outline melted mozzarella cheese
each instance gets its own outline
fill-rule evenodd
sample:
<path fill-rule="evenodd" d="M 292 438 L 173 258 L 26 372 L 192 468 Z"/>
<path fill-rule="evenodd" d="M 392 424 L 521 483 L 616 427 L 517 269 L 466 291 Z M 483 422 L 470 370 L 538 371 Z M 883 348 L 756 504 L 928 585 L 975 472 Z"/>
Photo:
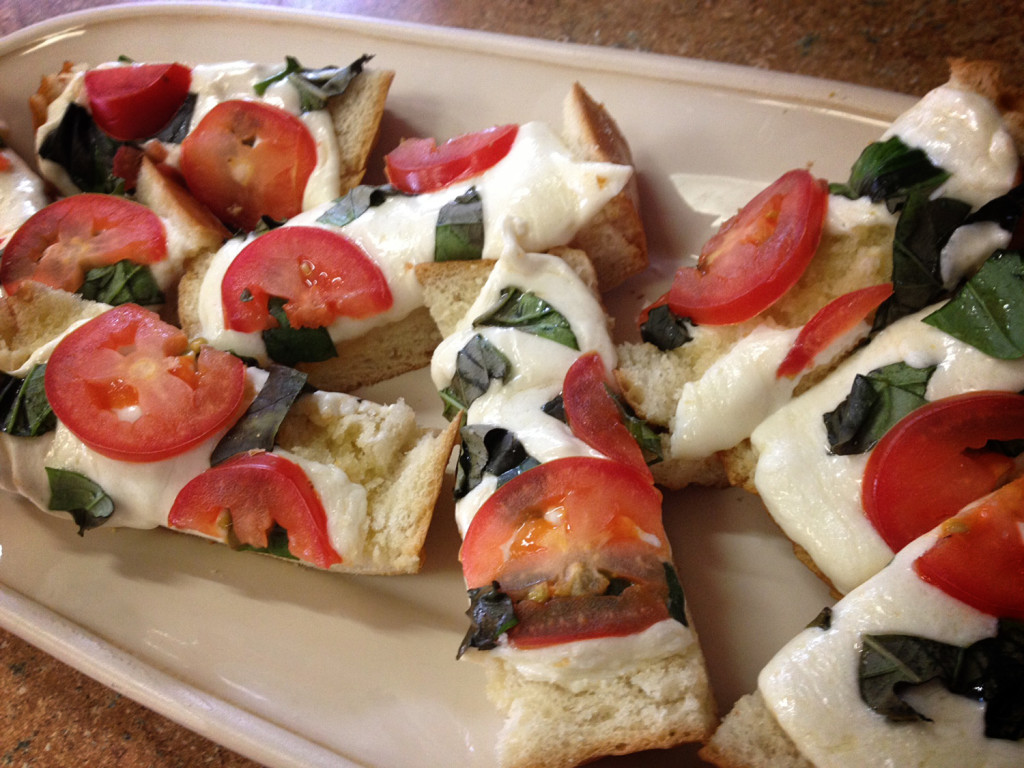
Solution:
<path fill-rule="evenodd" d="M 979 389 L 1018 391 L 1024 388 L 1024 360 L 998 360 L 920 321 L 936 307 L 932 307 L 893 323 L 820 383 L 775 412 L 754 430 L 750 439 L 759 454 L 754 481 L 764 504 L 788 537 L 807 551 L 817 566 L 841 593 L 846 593 L 880 570 L 894 555 L 865 517 L 860 501 L 862 479 L 868 454 L 841 456 L 830 453 L 823 416 L 834 409 L 848 396 L 855 376 L 901 360 L 915 367 L 938 366 L 925 391 L 928 401 Z"/>
<path fill-rule="evenodd" d="M 1024 743 L 984 737 L 984 704 L 954 695 L 937 686 L 908 693 L 908 702 L 932 721 L 894 723 L 869 708 L 860 698 L 857 673 L 862 634 L 911 634 L 961 646 L 995 635 L 997 620 L 968 606 L 915 576 L 911 563 L 936 540 L 934 531 L 907 546 L 888 567 L 840 601 L 833 610 L 830 629 L 807 628 L 782 648 L 760 673 L 758 686 L 776 719 L 808 760 L 820 768 L 927 766 L 931 768 L 961 768 L 968 754 L 970 765 L 979 768 L 1016 768 L 1024 763 Z"/>
<path fill-rule="evenodd" d="M 10 167 L 0 172 L 0 250 L 8 238 L 30 217 L 48 203 L 44 190 L 43 182 L 14 151 L 0 147 L 0 154 L 10 162 Z"/>

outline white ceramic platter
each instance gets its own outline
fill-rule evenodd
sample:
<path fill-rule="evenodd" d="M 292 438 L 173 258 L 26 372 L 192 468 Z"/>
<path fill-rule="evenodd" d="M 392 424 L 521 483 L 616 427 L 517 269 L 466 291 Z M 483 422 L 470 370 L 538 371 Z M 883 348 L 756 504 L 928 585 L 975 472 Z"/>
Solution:
<path fill-rule="evenodd" d="M 441 504 L 428 537 L 426 569 L 412 578 L 355 578 L 315 572 L 163 531 L 94 530 L 81 539 L 70 522 L 48 517 L 9 496 L 0 496 L 0 624 L 101 681 L 200 733 L 270 766 L 492 766 L 499 719 L 483 695 L 483 672 L 471 662 L 455 662 L 455 652 L 466 626 L 464 589 L 456 558 L 458 541 L 449 503 Z M 308 65 L 345 64 L 364 53 L 375 53 L 374 65 L 397 70 L 380 143 L 388 149 L 403 135 L 446 137 L 495 124 L 539 119 L 560 125 L 562 99 L 577 79 L 615 115 L 633 147 L 653 256 L 651 272 L 619 289 L 609 302 L 626 336 L 637 308 L 664 289 L 677 259 L 697 250 L 719 215 L 733 210 L 758 186 L 799 165 L 831 179 L 843 179 L 859 151 L 910 101 L 907 97 L 829 82 L 630 52 L 277 10 L 187 4 L 111 8 L 53 20 L 0 41 L 0 114 L 8 123 L 14 148 L 24 153 L 32 146 L 26 100 L 43 74 L 57 71 L 65 60 L 98 63 L 124 54 L 138 60 L 209 61 L 239 59 L 278 61 L 292 54 Z M 668 495 L 665 513 L 682 579 L 702 638 L 721 709 L 754 687 L 760 665 L 829 601 L 825 588 L 800 566 L 756 499 L 739 491 L 695 491 Z M 426 376 L 415 374 L 374 390 L 374 398 L 407 397 L 429 421 L 437 418 L 437 403 Z M 699 765 L 691 747 L 664 753 L 605 760 L 601 765 Z"/>

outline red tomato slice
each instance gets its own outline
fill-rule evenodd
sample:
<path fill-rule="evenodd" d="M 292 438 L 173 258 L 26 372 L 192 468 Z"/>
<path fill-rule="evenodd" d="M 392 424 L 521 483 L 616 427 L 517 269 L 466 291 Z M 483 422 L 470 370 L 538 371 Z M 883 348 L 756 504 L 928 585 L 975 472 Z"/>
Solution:
<path fill-rule="evenodd" d="M 286 299 L 284 310 L 292 327 L 326 327 L 339 317 L 363 318 L 379 314 L 392 306 L 393 298 L 385 276 L 372 259 L 357 245 L 339 232 L 318 227 L 288 226 L 275 229 L 256 238 L 242 250 L 227 269 L 222 284 L 222 297 L 227 328 L 243 332 L 258 332 L 278 325 L 267 309 L 270 296 Z"/>
<path fill-rule="evenodd" d="M 81 287 L 87 271 L 126 259 L 143 264 L 151 264 L 167 258 L 167 244 L 164 226 L 154 212 L 142 205 L 119 197 L 92 193 L 82 193 L 58 200 L 35 213 L 12 235 L 0 261 L 0 282 L 8 293 L 13 293 L 27 279 L 71 292 Z"/>
<path fill-rule="evenodd" d="M 828 194 L 826 185 L 804 170 L 794 170 L 785 174 L 754 198 L 704 245 L 696 267 L 684 267 L 677 270 L 668 298 L 670 308 L 678 316 L 691 318 L 695 323 L 713 325 L 735 324 L 753 317 L 776 302 L 797 282 L 813 258 L 820 239 L 827 207 Z"/>
<path fill-rule="evenodd" d="M 598 353 L 589 353 L 578 358 L 567 372 L 563 386 L 563 401 L 568 422 L 574 434 L 590 446 L 613 460 L 619 461 L 635 469 L 653 482 L 652 474 L 644 458 L 642 450 L 625 425 L 620 410 L 609 391 L 604 365 Z"/>
<path fill-rule="evenodd" d="M 301 467 L 289 460 L 276 454 L 260 452 L 253 454 L 241 454 L 207 470 L 189 482 L 178 495 L 168 517 L 169 527 L 196 531 L 221 540 L 227 540 L 229 526 L 234 538 L 243 544 L 262 549 L 268 547 L 268 533 L 275 523 L 287 531 L 289 552 L 300 560 L 325 569 L 343 561 L 330 544 L 325 511 L 319 496 Z"/>
<path fill-rule="evenodd" d="M 58 419 L 90 448 L 110 458 L 133 462 L 151 462 L 181 454 L 233 423 L 245 407 L 245 367 L 241 360 L 228 353 L 205 347 L 196 356 L 183 332 L 138 305 L 126 304 L 105 312 L 68 334 L 54 349 L 45 372 L 45 393 Z"/>
<path fill-rule="evenodd" d="M 301 211 L 304 191 L 317 162 L 317 148 L 312 135 L 300 119 L 282 109 L 259 102 L 233 100 L 220 103 L 210 110 L 182 143 L 180 165 L 188 186 L 195 196 L 228 225 L 246 231 L 254 230 L 264 216 L 277 221 L 287 220 Z"/>
<path fill-rule="evenodd" d="M 983 391 L 943 398 L 920 407 L 901 420 L 882 437 L 869 456 L 862 486 L 862 503 L 865 514 L 888 545 L 895 551 L 956 513 L 966 505 L 996 488 L 1015 464 L 1012 459 L 999 453 L 981 451 L 989 440 L 1014 440 L 1024 438 L 1024 396 L 1007 392 Z"/>
<path fill-rule="evenodd" d="M 1024 620 L 1024 478 L 1018 478 L 942 524 L 940 537 L 936 544 L 914 561 L 914 569 L 923 580 L 936 586 L 953 597 L 983 612 L 996 617 Z"/>
<path fill-rule="evenodd" d="M 418 138 L 404 140 L 384 158 L 387 178 L 394 186 L 406 192 L 414 194 L 435 191 L 456 182 L 476 176 L 492 167 L 509 153 L 518 132 L 518 126 L 513 124 L 493 127 L 482 131 L 453 138 L 438 148 L 433 138 Z"/>
<path fill-rule="evenodd" d="M 121 141 L 130 141 L 150 137 L 159 132 L 174 116 L 187 97 L 191 81 L 191 69 L 180 64 L 137 64 L 90 70 L 84 74 L 84 83 L 91 113 L 98 127 L 111 137 Z"/>
<path fill-rule="evenodd" d="M 860 289 L 840 296 L 827 304 L 815 314 L 801 330 L 791 349 L 778 368 L 776 374 L 778 378 L 786 377 L 792 378 L 810 367 L 815 357 L 841 336 L 853 328 L 892 295 L 893 289 L 892 282 Z"/>

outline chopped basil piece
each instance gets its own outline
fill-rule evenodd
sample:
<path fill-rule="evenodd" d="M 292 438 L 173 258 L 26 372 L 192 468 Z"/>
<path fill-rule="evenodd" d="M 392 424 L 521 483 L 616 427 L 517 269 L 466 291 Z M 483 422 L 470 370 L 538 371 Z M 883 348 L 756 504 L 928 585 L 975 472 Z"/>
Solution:
<path fill-rule="evenodd" d="M 305 387 L 307 376 L 291 367 L 279 365 L 269 365 L 267 380 L 246 412 L 225 435 L 212 452 L 209 463 L 214 466 L 235 455 L 256 450 L 271 451 L 274 446 L 278 429 L 296 399 Z"/>
<path fill-rule="evenodd" d="M 439 262 L 452 261 L 479 260 L 482 256 L 484 241 L 483 207 L 481 197 L 474 187 L 443 206 L 438 213 L 435 236 L 434 260 Z"/>
<path fill-rule="evenodd" d="M 40 156 L 55 163 L 63 168 L 77 187 L 85 192 L 113 193 L 123 186 L 123 181 L 113 175 L 113 158 L 123 143 L 111 138 L 98 128 L 88 110 L 72 102 L 67 108 L 58 126 L 49 132 L 41 143 L 39 151 Z"/>
<path fill-rule="evenodd" d="M 487 391 L 492 380 L 505 380 L 510 371 L 510 363 L 501 351 L 480 334 L 475 334 L 456 357 L 456 370 L 450 385 L 440 393 L 445 405 L 444 417 L 450 420 L 460 411 L 466 410 L 476 399 Z"/>
<path fill-rule="evenodd" d="M 832 608 L 825 606 L 819 613 L 814 620 L 807 625 L 807 628 L 815 628 L 823 630 L 828 630 L 831 628 L 832 616 Z"/>
<path fill-rule="evenodd" d="M 649 465 L 661 462 L 664 458 L 661 437 L 657 430 L 647 421 L 636 414 L 623 397 L 614 392 L 609 388 L 609 393 L 618 406 L 625 425 L 630 434 L 639 445 L 646 463 Z"/>
<path fill-rule="evenodd" d="M 885 202 L 890 211 L 898 211 L 910 195 L 916 191 L 927 195 L 949 178 L 949 173 L 933 165 L 924 151 L 908 147 L 899 137 L 895 136 L 884 142 L 875 142 L 867 146 L 852 166 L 849 180 L 844 184 L 830 184 L 830 193 L 854 199 L 867 196 L 874 202 Z"/>
<path fill-rule="evenodd" d="M 128 303 L 134 303 L 143 306 L 151 306 L 164 303 L 164 296 L 157 283 L 149 266 L 144 264 L 138 264 L 126 259 L 111 265 L 95 268 L 86 272 L 84 282 L 77 292 L 86 299 L 116 306 Z"/>
<path fill-rule="evenodd" d="M 181 144 L 188 135 L 197 100 L 197 94 L 190 91 L 175 114 L 170 120 L 153 138 L 165 143 Z"/>
<path fill-rule="evenodd" d="M 545 414 L 562 422 L 568 424 L 567 415 L 566 417 L 563 394 L 559 394 L 543 405 L 541 409 Z"/>
<path fill-rule="evenodd" d="M 513 433 L 503 428 L 484 425 L 470 425 L 461 428 L 461 445 L 457 467 L 454 497 L 460 499 L 479 485 L 486 473 L 503 478 L 511 471 L 518 470 L 515 474 L 521 473 L 524 463 L 529 462 L 531 466 L 536 466 L 536 461 L 529 456 L 522 444 Z"/>
<path fill-rule="evenodd" d="M 471 647 L 486 650 L 496 647 L 499 637 L 518 624 L 511 597 L 501 591 L 497 581 L 488 586 L 468 590 L 470 605 L 466 613 L 470 618 L 471 624 L 457 652 L 458 659 Z"/>
<path fill-rule="evenodd" d="M 267 547 L 257 547 L 247 544 L 243 544 L 232 538 L 228 543 L 237 551 L 246 551 L 267 554 L 277 557 L 292 560 L 299 560 L 290 551 L 287 531 L 275 522 L 267 532 Z"/>
<path fill-rule="evenodd" d="M 1018 251 L 997 251 L 982 266 L 979 271 L 964 284 L 949 302 L 922 320 L 927 323 L 995 358 L 1009 360 L 1024 357 L 1024 257 Z"/>
<path fill-rule="evenodd" d="M 18 437 L 38 436 L 56 428 L 56 419 L 46 396 L 44 384 L 45 364 L 34 366 L 23 380 L 0 372 L 0 431 Z"/>
<path fill-rule="evenodd" d="M 1010 190 L 1004 195 L 989 201 L 968 217 L 965 223 L 992 222 L 1007 232 L 1014 232 L 1024 213 L 1024 183 Z"/>
<path fill-rule="evenodd" d="M 653 308 L 649 311 L 647 320 L 640 327 L 642 341 L 652 344 L 662 351 L 668 351 L 675 349 L 692 340 L 687 320 L 673 313 L 666 303 Z"/>
<path fill-rule="evenodd" d="M 114 502 L 99 485 L 81 473 L 57 468 L 45 467 L 50 489 L 50 497 L 48 508 L 53 511 L 68 511 L 79 528 L 78 532 L 81 537 L 85 531 L 101 526 L 109 520 L 114 511 Z"/>
<path fill-rule="evenodd" d="M 337 200 L 333 205 L 317 218 L 317 222 L 342 227 L 354 221 L 371 208 L 380 206 L 390 198 L 406 194 L 391 185 L 376 186 L 364 185 L 359 185 Z"/>
<path fill-rule="evenodd" d="M 267 329 L 262 332 L 262 337 L 270 359 L 283 365 L 292 366 L 304 362 L 320 362 L 337 356 L 337 351 L 327 329 L 323 327 L 311 328 L 292 328 L 283 307 L 287 300 L 279 297 L 270 297 L 268 304 L 268 311 L 279 323 L 278 327 Z"/>
<path fill-rule="evenodd" d="M 512 287 L 505 287 L 500 293 L 497 305 L 474 320 L 474 326 L 509 327 L 554 341 L 575 350 L 579 349 L 577 340 L 567 319 L 550 304 L 534 294 Z"/>
<path fill-rule="evenodd" d="M 373 56 L 363 55 L 346 67 L 341 68 L 332 66 L 315 69 L 303 68 L 295 57 L 287 56 L 284 70 L 254 85 L 254 91 L 259 95 L 263 95 L 272 84 L 287 79 L 298 91 L 300 98 L 300 108 L 302 112 L 316 111 L 325 108 L 329 99 L 342 94 L 354 78 L 362 72 L 364 66 Z"/>
<path fill-rule="evenodd" d="M 688 626 L 685 610 L 685 599 L 683 589 L 678 577 L 678 575 L 673 565 L 667 562 L 663 562 L 663 566 L 668 590 L 668 602 L 667 604 L 669 615 L 674 619 L 685 626 Z"/>
<path fill-rule="evenodd" d="M 912 635 L 866 635 L 862 637 L 859 665 L 859 685 L 861 698 L 870 708 L 894 722 L 916 722 L 929 720 L 926 714 L 916 711 L 901 696 L 906 688 L 936 680 L 952 693 L 985 703 L 985 737 L 1017 741 L 1024 738 L 1024 622 L 1004 618 L 999 620 L 996 636 L 980 640 L 966 647 L 962 647 Z"/>
<path fill-rule="evenodd" d="M 927 402 L 924 395 L 930 378 L 936 367 L 917 368 L 898 362 L 873 370 L 866 375 L 858 374 L 846 399 L 834 410 L 824 415 L 828 439 L 832 454 L 849 455 L 863 453 L 871 449 L 888 430 L 906 415 Z"/>

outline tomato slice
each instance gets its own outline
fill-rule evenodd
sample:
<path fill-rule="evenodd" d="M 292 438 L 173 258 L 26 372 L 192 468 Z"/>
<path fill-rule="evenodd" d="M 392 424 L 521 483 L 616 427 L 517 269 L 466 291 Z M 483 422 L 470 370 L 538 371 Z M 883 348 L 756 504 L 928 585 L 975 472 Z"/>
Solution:
<path fill-rule="evenodd" d="M 157 133 L 172 119 L 187 97 L 191 82 L 190 68 L 177 63 L 164 64 L 137 64 L 89 70 L 84 74 L 84 84 L 93 118 L 100 129 L 110 136 L 121 141 L 130 141 L 150 137 Z"/>
<path fill-rule="evenodd" d="M 1024 396 L 1010 392 L 981 391 L 944 398 L 924 405 L 901 420 L 882 437 L 868 458 L 862 488 L 862 503 L 866 517 L 894 552 L 956 513 L 966 505 L 996 488 L 1013 468 L 1013 459 L 997 452 L 982 450 L 990 440 L 1004 441 L 1024 439 Z"/>
<path fill-rule="evenodd" d="M 777 369 L 777 378 L 792 378 L 810 367 L 815 357 L 837 339 L 852 329 L 893 294 L 893 283 L 884 283 L 850 292 L 838 297 L 824 306 L 804 325 L 787 355 Z"/>
<path fill-rule="evenodd" d="M 111 458 L 132 462 L 150 462 L 178 455 L 206 440 L 235 421 L 247 405 L 245 401 L 245 365 L 231 354 L 205 347 L 196 355 L 190 348 L 186 335 L 179 329 L 162 321 L 155 313 L 129 303 L 107 311 L 71 332 L 55 347 L 45 371 L 45 391 L 56 417 L 91 449 Z"/>
<path fill-rule="evenodd" d="M 977 502 L 960 514 L 943 523 L 939 539 L 935 545 L 915 560 L 913 567 L 920 577 L 957 599 L 983 612 L 998 618 L 1009 618 L 1024 621 L 1024 478 L 1018 478 Z"/>
<path fill-rule="evenodd" d="M 677 316 L 691 318 L 696 324 L 722 325 L 739 323 L 760 313 L 781 298 L 801 277 L 814 255 L 821 237 L 827 206 L 828 193 L 825 183 L 804 170 L 794 170 L 785 174 L 756 196 L 718 231 L 703 247 L 696 267 L 682 267 L 676 272 L 668 297 L 669 306 Z"/>
<path fill-rule="evenodd" d="M 455 137 L 438 147 L 433 138 L 417 138 L 404 140 L 385 157 L 385 169 L 388 180 L 396 187 L 406 192 L 414 194 L 435 191 L 454 183 L 480 174 L 492 167 L 508 154 L 518 133 L 518 125 L 511 124 L 493 127 L 479 132 Z"/>
<path fill-rule="evenodd" d="M 653 478 L 639 445 L 624 424 L 622 413 L 610 392 L 603 362 L 597 353 L 593 352 L 579 357 L 567 372 L 563 386 L 563 399 L 567 420 L 574 434 L 590 446 L 613 460 L 619 461 L 635 469 L 653 482 Z"/>
<path fill-rule="evenodd" d="M 188 187 L 194 195 L 228 225 L 246 231 L 254 230 L 264 216 L 276 221 L 284 221 L 300 212 L 307 183 L 317 163 L 317 147 L 310 132 L 299 118 L 277 107 L 255 101 L 229 100 L 218 104 L 206 114 L 181 144 L 180 166 Z"/>
<path fill-rule="evenodd" d="M 226 542 L 229 528 L 233 538 L 242 544 L 261 549 L 268 548 L 268 534 L 276 523 L 288 533 L 288 551 L 298 559 L 324 569 L 343 561 L 330 543 L 326 514 L 320 498 L 304 471 L 296 463 L 272 453 L 240 454 L 207 470 L 189 482 L 179 493 L 169 514 L 168 525 L 173 528 L 193 530 Z"/>
<path fill-rule="evenodd" d="M 256 238 L 242 250 L 227 269 L 222 284 L 222 298 L 227 328 L 243 332 L 258 332 L 279 325 L 267 309 L 270 297 L 286 299 L 283 309 L 292 328 L 315 328 L 328 326 L 339 317 L 363 318 L 379 314 L 392 306 L 393 299 L 386 277 L 376 264 L 359 246 L 339 232 L 318 227 L 288 226 L 275 229 Z"/>
<path fill-rule="evenodd" d="M 0 261 L 0 282 L 8 293 L 13 293 L 27 280 L 43 283 L 52 287 L 73 292 L 82 286 L 87 270 L 113 264 L 124 259 L 143 264 L 151 264 L 167 258 L 167 240 L 164 227 L 158 216 L 145 206 L 119 197 L 92 193 L 82 193 L 59 200 L 37 211 L 12 235 Z"/>

